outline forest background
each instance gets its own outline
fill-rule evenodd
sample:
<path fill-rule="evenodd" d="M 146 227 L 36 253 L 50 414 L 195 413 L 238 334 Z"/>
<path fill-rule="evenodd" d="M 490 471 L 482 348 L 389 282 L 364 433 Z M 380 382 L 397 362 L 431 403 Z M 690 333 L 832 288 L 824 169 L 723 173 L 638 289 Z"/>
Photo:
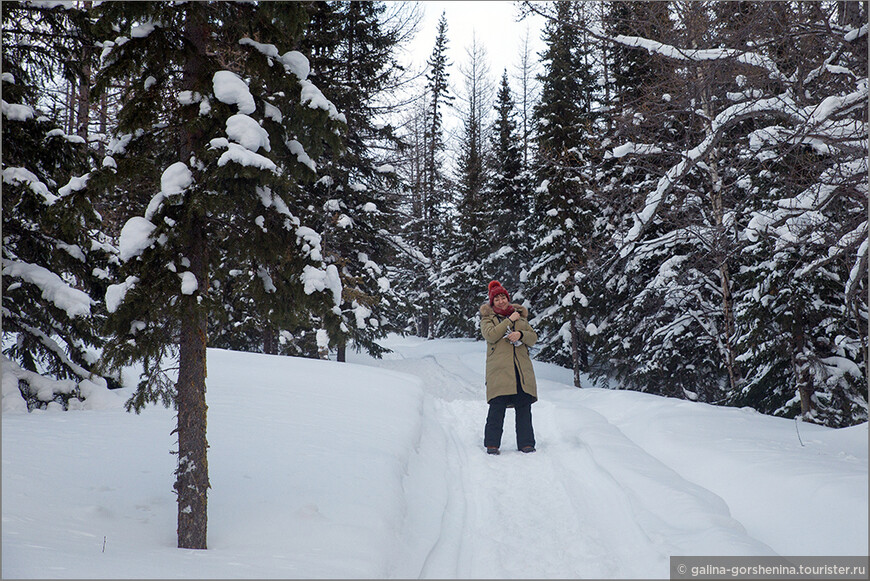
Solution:
<path fill-rule="evenodd" d="M 421 7 L 411 2 L 108 3 L 76 2 L 3 2 L 3 382 L 31 408 L 85 401 L 92 384 L 116 386 L 120 366 L 139 361 L 145 370 L 130 410 L 158 401 L 184 410 L 204 408 L 205 347 L 344 360 L 347 347 L 379 355 L 388 332 L 428 337 L 474 337 L 487 283 L 496 278 L 530 311 L 541 340 L 534 356 L 581 372 L 624 388 L 759 411 L 839 427 L 867 421 L 868 15 L 867 2 L 522 2 L 517 12 L 544 16 L 543 51 L 534 54 L 520 38 L 513 70 L 490 71 L 485 46 L 475 41 L 457 64 L 446 59 L 451 24 L 442 18 L 424 71 L 401 67 L 399 53 L 415 35 Z M 444 130 L 447 114 L 462 120 L 456 134 Z"/>

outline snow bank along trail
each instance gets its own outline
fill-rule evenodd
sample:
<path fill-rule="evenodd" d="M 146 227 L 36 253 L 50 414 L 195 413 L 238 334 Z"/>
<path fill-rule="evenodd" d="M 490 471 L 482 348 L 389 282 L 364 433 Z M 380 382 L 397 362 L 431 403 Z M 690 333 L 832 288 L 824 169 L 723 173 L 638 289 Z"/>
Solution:
<path fill-rule="evenodd" d="M 390 337 L 385 343 L 393 350 L 383 361 L 352 353 L 348 364 L 209 349 L 209 551 L 177 550 L 175 526 L 173 410 L 152 405 L 139 416 L 122 411 L 129 388 L 113 395 L 116 404 L 76 412 L 4 410 L 2 421 L 2 578 L 140 579 L 145 578 L 668 578 L 668 556 L 698 554 L 862 555 L 867 550 L 867 424 L 840 430 L 802 424 L 798 441 L 794 422 L 739 409 L 720 408 L 626 391 L 572 388 L 570 371 L 536 362 L 540 401 L 532 408 L 539 452 L 525 455 L 515 450 L 513 411 L 507 416 L 501 456 L 488 456 L 481 447 L 486 408 L 483 397 L 484 343 L 472 341 Z M 132 369 L 127 384 L 135 385 L 139 375 Z"/>
<path fill-rule="evenodd" d="M 546 379 L 545 365 L 538 363 L 540 401 L 532 407 L 539 452 L 528 455 L 516 451 L 512 412 L 507 413 L 501 456 L 487 456 L 482 449 L 482 432 L 487 406 L 483 398 L 484 347 L 481 342 L 459 341 L 428 342 L 412 339 L 395 340 L 394 353 L 374 365 L 420 376 L 427 399 L 424 410 L 424 425 L 417 460 L 411 464 L 405 492 L 409 495 L 408 557 L 396 565 L 395 576 L 433 578 L 624 578 L 667 577 L 669 555 L 704 554 L 776 554 L 770 547 L 747 534 L 745 528 L 730 516 L 728 506 L 718 495 L 687 480 L 647 452 L 601 414 L 565 399 L 567 385 Z M 418 486 L 425 486 L 430 503 L 415 503 Z"/>
<path fill-rule="evenodd" d="M 388 578 L 406 513 L 404 481 L 415 444 L 421 437 L 424 397 L 415 377 L 370 367 L 209 349 L 208 422 L 210 492 L 207 552 L 176 549 L 175 526 L 177 507 L 171 486 L 175 467 L 174 411 L 156 405 L 138 415 L 125 413 L 119 397 L 118 409 L 86 412 L 4 412 L 2 426 L 3 578 L 143 579 L 197 578 Z"/>

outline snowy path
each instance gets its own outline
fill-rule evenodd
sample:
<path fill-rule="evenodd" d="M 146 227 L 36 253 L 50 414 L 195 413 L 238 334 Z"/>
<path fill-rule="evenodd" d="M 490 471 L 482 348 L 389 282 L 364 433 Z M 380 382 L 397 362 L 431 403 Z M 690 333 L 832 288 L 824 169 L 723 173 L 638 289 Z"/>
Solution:
<path fill-rule="evenodd" d="M 559 399 L 565 396 L 565 385 L 540 378 L 541 401 L 533 407 L 538 453 L 529 456 L 516 451 L 512 411 L 507 413 L 501 456 L 487 456 L 482 449 L 482 430 L 487 408 L 483 398 L 483 344 L 464 342 L 459 350 L 443 341 L 444 352 L 432 352 L 431 346 L 411 342 L 393 346 L 396 352 L 377 366 L 419 376 L 427 395 L 425 423 L 416 465 L 411 466 L 405 493 L 420 494 L 417 487 L 424 483 L 427 496 L 439 495 L 442 513 L 432 509 L 433 503 L 409 502 L 409 556 L 395 571 L 396 576 L 431 578 L 644 578 L 656 571 L 667 577 L 669 556 L 685 554 L 776 554 L 770 547 L 747 534 L 745 528 L 730 516 L 728 506 L 719 496 L 686 480 L 643 449 L 598 412 L 575 405 L 559 406 Z M 423 514 L 414 514 L 414 506 L 425 506 Z M 426 556 L 414 560 L 415 551 Z"/>
<path fill-rule="evenodd" d="M 481 444 L 487 406 L 483 399 L 484 343 L 470 340 L 426 340 L 391 336 L 385 345 L 394 350 L 381 361 L 351 352 L 349 364 L 209 349 L 209 551 L 177 550 L 175 526 L 173 410 L 152 405 L 139 416 L 123 411 L 124 392 L 113 395 L 115 403 L 75 412 L 4 411 L 2 419 L 2 578 L 142 579 L 173 578 L 668 578 L 670 555 L 858 555 L 867 554 L 868 424 L 836 430 L 763 415 L 748 409 L 723 408 L 627 391 L 571 387 L 570 371 L 536 362 L 540 400 L 533 408 L 538 453 L 525 455 L 515 450 L 513 412 L 507 414 L 501 456 L 487 456 Z M 127 383 L 134 386 L 138 375 L 131 368 Z"/>

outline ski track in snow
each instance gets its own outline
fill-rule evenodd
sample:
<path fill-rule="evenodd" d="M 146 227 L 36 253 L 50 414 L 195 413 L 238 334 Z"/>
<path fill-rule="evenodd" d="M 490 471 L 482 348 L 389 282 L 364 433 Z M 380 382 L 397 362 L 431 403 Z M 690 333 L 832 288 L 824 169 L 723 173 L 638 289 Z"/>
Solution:
<path fill-rule="evenodd" d="M 422 380 L 427 401 L 417 467 L 427 465 L 428 476 L 411 477 L 405 492 L 425 481 L 429 496 L 438 490 L 443 508 L 442 514 L 414 515 L 414 500 L 409 498 L 409 554 L 423 550 L 426 558 L 408 561 L 394 571 L 397 577 L 449 578 L 647 578 L 653 570 L 666 574 L 670 555 L 711 554 L 776 555 L 770 547 L 748 535 L 742 525 L 731 517 L 727 505 L 719 496 L 688 481 L 662 463 L 597 412 L 547 400 L 548 380 L 538 377 L 540 401 L 532 407 L 538 452 L 525 455 L 516 449 L 513 411 L 507 412 L 500 456 L 486 455 L 482 445 L 483 427 L 488 407 L 484 399 L 484 353 L 481 344 L 468 343 L 469 349 L 462 352 L 427 353 L 416 358 L 414 348 L 398 348 L 386 360 L 366 363 L 417 376 Z M 427 529 L 430 545 L 420 544 L 421 529 Z M 674 504 L 685 508 L 680 514 L 673 511 Z"/>
<path fill-rule="evenodd" d="M 540 400 L 532 407 L 538 453 L 517 452 L 513 411 L 507 412 L 500 456 L 488 456 L 483 449 L 485 343 L 466 339 L 436 340 L 390 336 L 384 344 L 393 350 L 380 360 L 350 352 L 348 364 L 217 350 L 209 351 L 209 551 L 178 551 L 174 537 L 177 507 L 170 487 L 175 464 L 174 412 L 153 406 L 137 416 L 115 409 L 68 412 L 3 412 L 3 578 L 668 578 L 670 555 L 858 555 L 867 544 L 867 424 L 837 430 L 765 416 L 749 409 L 724 408 L 620 390 L 573 388 L 571 371 L 535 361 Z"/>

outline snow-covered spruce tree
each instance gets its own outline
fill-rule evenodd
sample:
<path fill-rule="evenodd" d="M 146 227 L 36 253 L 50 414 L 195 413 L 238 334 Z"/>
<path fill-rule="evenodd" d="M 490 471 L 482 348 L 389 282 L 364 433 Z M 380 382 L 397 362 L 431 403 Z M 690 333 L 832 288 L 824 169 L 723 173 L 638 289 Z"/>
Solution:
<path fill-rule="evenodd" d="M 540 77 L 541 97 L 535 108 L 537 156 L 535 161 L 537 185 L 532 208 L 536 225 L 528 285 L 527 297 L 534 309 L 533 322 L 541 337 L 540 358 L 573 368 L 576 384 L 579 388 L 579 371 L 586 366 L 586 314 L 588 288 L 585 283 L 585 269 L 590 249 L 589 241 L 594 219 L 591 185 L 590 153 L 593 148 L 595 115 L 592 106 L 597 85 L 588 53 L 591 47 L 584 42 L 576 21 L 586 18 L 586 6 L 561 1 L 555 5 L 555 17 L 547 22 L 544 33 L 546 48 L 542 56 L 545 71 Z"/>
<path fill-rule="evenodd" d="M 425 318 L 421 310 L 428 299 L 428 282 L 432 268 L 432 260 L 424 254 L 423 222 L 425 194 L 424 189 L 424 172 L 426 153 L 425 131 L 428 96 L 424 91 L 411 105 L 400 125 L 402 129 L 396 169 L 403 190 L 398 212 L 405 218 L 397 233 L 385 236 L 384 240 L 398 246 L 395 268 L 400 272 L 401 284 L 396 288 L 402 298 L 399 309 L 404 332 L 425 336 L 423 327 Z"/>
<path fill-rule="evenodd" d="M 843 313 L 844 298 L 842 282 L 837 274 L 845 266 L 839 260 L 808 270 L 802 256 L 818 252 L 814 245 L 804 241 L 787 243 L 764 236 L 747 247 L 743 254 L 756 261 L 741 272 L 737 279 L 753 292 L 742 293 L 736 309 L 741 331 L 738 344 L 742 352 L 741 359 L 749 371 L 740 391 L 729 397 L 729 403 L 788 417 L 802 415 L 804 419 L 838 427 L 850 425 L 866 417 L 866 395 L 861 386 L 861 336 Z M 813 226 L 812 221 L 795 220 L 789 228 L 791 234 Z"/>
<path fill-rule="evenodd" d="M 703 69 L 702 79 L 696 75 L 679 84 L 697 99 L 686 104 L 671 94 L 672 115 L 686 117 L 684 141 L 665 157 L 664 173 L 636 204 L 637 211 L 620 241 L 622 257 L 643 259 L 646 249 L 675 244 L 682 246 L 655 271 L 662 279 L 711 278 L 710 295 L 697 304 L 724 305 L 722 259 L 736 260 L 737 252 L 756 235 L 773 235 L 796 245 L 827 239 L 826 253 L 807 251 L 797 272 L 808 274 L 821 266 L 849 260 L 852 267 L 834 275 L 842 281 L 860 280 L 867 261 L 860 246 L 865 226 L 866 189 L 859 185 L 866 181 L 866 120 L 861 117 L 867 95 L 866 60 L 860 53 L 866 29 L 829 21 L 829 13 L 803 4 L 794 6 L 796 19 L 789 21 L 780 16 L 743 18 L 747 30 L 734 30 L 713 18 L 714 25 L 696 27 L 705 31 L 717 31 L 716 37 L 688 34 L 693 17 L 710 18 L 712 5 L 684 5 L 685 35 L 674 34 L 672 40 L 690 45 L 678 47 L 655 39 L 625 35 L 605 37 L 608 41 L 645 50 L 671 60 L 680 74 Z M 805 327 L 803 323 L 794 329 L 789 355 L 789 383 L 795 388 L 832 402 L 831 387 L 844 385 L 842 378 L 864 368 L 863 360 L 850 365 L 817 351 L 812 357 L 802 352 L 806 344 L 830 344 L 831 340 L 820 336 L 820 342 L 807 342 L 805 333 L 830 333 L 832 326 Z M 702 333 L 688 333 L 675 317 L 668 327 L 671 338 L 728 336 L 722 308 L 706 313 L 687 305 L 672 312 L 692 315 L 691 325 L 701 324 Z M 852 326 L 840 323 L 836 358 L 853 351 L 840 346 L 861 344 L 859 327 L 866 322 L 866 307 L 850 308 L 847 301 L 840 310 L 855 313 Z M 755 153 L 770 160 L 806 148 L 819 157 L 809 164 L 806 156 L 796 155 L 801 164 L 773 171 L 747 162 Z M 866 410 L 866 383 L 863 379 L 840 400 Z M 765 208 L 749 215 L 750 204 L 759 199 L 749 194 L 768 179 L 780 184 L 760 200 Z M 806 219 L 830 216 L 816 228 L 782 229 L 798 214 Z M 672 342 L 662 342 L 658 353 L 671 353 L 675 367 L 693 372 Z M 613 154 L 661 152 L 663 148 L 624 143 L 613 149 Z M 747 266 L 772 264 L 764 249 L 777 248 L 773 244 L 757 247 L 762 253 L 751 258 Z M 765 369 L 764 365 L 755 366 L 746 352 L 737 352 L 734 360 L 748 369 Z M 684 351 L 697 356 L 692 365 L 709 360 L 709 354 L 694 349 Z M 729 379 L 721 345 L 718 356 L 721 377 Z M 730 281 L 735 304 L 748 296 Z M 784 5 L 767 3 L 754 9 L 779 11 Z M 735 334 L 730 348 L 750 346 Z M 817 32 L 808 36 L 793 32 L 804 27 Z M 718 87 L 713 94 L 698 94 L 705 87 Z M 820 372 L 814 376 L 806 371 L 810 365 Z M 766 327 L 767 321 L 759 318 L 754 324 Z M 731 262 L 731 277 L 740 267 Z M 792 297 L 807 296 L 803 291 L 790 293 Z M 813 397 L 800 399 L 808 407 Z M 848 13 L 848 2 L 838 8 Z M 731 236 L 716 240 L 715 233 Z M 717 48 L 701 48 L 709 42 Z M 769 353 L 773 359 L 786 355 Z M 748 222 L 752 228 L 737 227 Z"/>
<path fill-rule="evenodd" d="M 710 402 L 720 401 L 739 379 L 735 359 L 731 272 L 734 267 L 734 216 L 745 194 L 726 177 L 720 158 L 731 159 L 730 142 L 722 141 L 720 149 L 712 149 L 705 160 L 686 174 L 684 181 L 674 185 L 670 203 L 656 216 L 636 245 L 626 248 L 620 239 L 625 231 L 634 232 L 635 219 L 623 220 L 615 214 L 619 252 L 609 284 L 627 289 L 622 303 L 612 304 L 607 337 L 614 375 L 625 375 L 630 385 L 653 392 Z M 621 159 L 623 168 L 642 168 L 660 181 L 661 171 L 650 170 L 650 163 L 667 166 L 678 163 L 687 144 L 712 134 L 714 110 L 725 102 L 731 76 L 723 77 L 724 67 L 699 62 L 676 68 L 660 57 L 645 71 L 637 71 L 655 89 L 635 97 L 639 103 L 618 120 L 611 156 Z M 670 30 L 663 18 L 639 20 L 656 25 L 634 30 L 632 21 L 617 20 L 610 34 L 677 39 L 687 47 L 722 42 L 723 27 L 711 24 L 712 15 L 705 4 L 679 6 L 673 13 L 680 17 L 678 30 Z M 655 179 L 633 184 L 635 193 L 657 188 Z M 633 207 L 622 209 L 629 216 L 647 200 L 634 196 Z M 638 50 L 632 61 L 649 55 Z"/>
<path fill-rule="evenodd" d="M 486 291 L 489 273 L 482 270 L 483 259 L 490 253 L 490 248 L 499 241 L 494 235 L 491 223 L 487 222 L 487 201 L 484 196 L 490 178 L 486 162 L 488 155 L 488 118 L 490 111 L 492 90 L 485 47 L 474 38 L 466 50 L 467 60 L 460 67 L 464 88 L 459 96 L 463 127 L 459 148 L 455 180 L 456 190 L 456 218 L 453 231 L 447 233 L 448 241 L 441 267 L 441 275 L 437 282 L 438 296 L 442 298 L 443 316 L 439 324 L 439 336 L 456 337 L 473 337 L 478 335 L 478 308 Z"/>
<path fill-rule="evenodd" d="M 89 180 L 90 154 L 83 138 L 65 133 L 59 125 L 60 110 L 55 117 L 41 109 L 48 102 L 46 91 L 55 72 L 74 78 L 77 72 L 67 67 L 72 50 L 88 42 L 86 15 L 73 7 L 46 7 L 29 3 L 5 2 L 2 6 L 3 38 L 2 75 L 2 162 L 3 192 L 2 311 L 4 346 L 10 340 L 2 358 L 3 386 L 3 409 L 30 409 L 54 403 L 63 407 L 77 406 L 108 384 L 104 378 L 95 373 L 96 350 L 103 343 L 98 330 L 104 312 L 100 303 L 104 290 L 109 254 L 100 230 L 100 216 L 93 210 L 86 187 Z"/>
<path fill-rule="evenodd" d="M 327 313 L 340 302 L 341 288 L 336 267 L 324 265 L 319 235 L 307 225 L 298 180 L 314 176 L 314 159 L 325 144 L 338 145 L 341 115 L 308 78 L 308 61 L 299 51 L 280 51 L 301 34 L 306 20 L 304 5 L 295 3 L 104 3 L 98 6 L 100 31 L 114 39 L 104 42 L 98 90 L 116 79 L 130 79 L 109 156 L 103 163 L 120 192 L 131 183 L 152 195 L 143 215 L 130 217 L 120 234 L 121 283 L 110 286 L 106 296 L 111 337 L 104 352 L 104 364 L 112 369 L 136 361 L 144 362 L 145 376 L 128 406 L 137 410 L 151 401 L 174 402 L 177 408 L 178 464 L 175 487 L 178 497 L 178 547 L 206 549 L 208 477 L 205 386 L 209 316 L 224 309 L 218 290 L 233 270 L 253 271 L 252 284 L 260 285 L 277 328 L 283 327 L 289 315 L 310 310 Z M 162 365 L 168 355 L 177 355 L 177 382 L 173 383 Z"/>
<path fill-rule="evenodd" d="M 418 200 L 416 204 L 418 211 L 405 227 L 410 242 L 424 254 L 427 260 L 411 282 L 418 289 L 416 293 L 420 302 L 415 305 L 418 319 L 417 328 L 420 335 L 433 339 L 439 332 L 439 320 L 442 314 L 441 300 L 438 294 L 436 284 L 441 275 L 444 247 L 453 226 L 449 213 L 452 191 L 448 178 L 443 171 L 445 145 L 443 133 L 443 111 L 454 99 L 448 83 L 450 62 L 447 57 L 448 36 L 446 15 L 442 14 L 438 24 L 435 44 L 427 64 L 425 104 L 422 128 L 422 165 L 417 192 Z"/>
<path fill-rule="evenodd" d="M 485 161 L 491 175 L 484 192 L 485 206 L 484 215 L 488 230 L 489 247 L 482 263 L 483 278 L 497 279 L 512 292 L 512 299 L 519 300 L 523 297 L 523 271 L 527 270 L 530 256 L 531 236 L 524 230 L 529 227 L 531 196 L 531 182 L 523 167 L 522 141 L 518 129 L 515 104 L 508 79 L 507 71 L 504 70 L 494 105 L 495 116 L 490 135 L 490 149 Z"/>
<path fill-rule="evenodd" d="M 311 24 L 301 42 L 301 50 L 311 55 L 312 77 L 322 84 L 327 95 L 347 118 L 345 149 L 338 155 L 326 155 L 319 160 L 318 181 L 308 189 L 322 218 L 316 227 L 323 237 L 324 260 L 338 267 L 343 287 L 341 316 L 328 330 L 330 346 L 337 348 L 338 360 L 344 361 L 348 345 L 378 357 L 386 350 L 377 342 L 397 327 L 398 296 L 387 267 L 395 262 L 395 245 L 385 242 L 385 233 L 396 233 L 399 227 L 397 208 L 400 194 L 392 159 L 387 157 L 397 148 L 392 127 L 379 121 L 382 110 L 403 73 L 395 58 L 396 47 L 404 33 L 402 18 L 391 22 L 387 17 L 393 9 L 382 2 L 344 2 L 310 3 Z"/>
<path fill-rule="evenodd" d="M 750 405 L 765 412 L 788 416 L 801 414 L 803 418 L 833 426 L 847 426 L 867 419 L 867 107 L 867 4 L 846 1 L 830 13 L 817 6 L 775 6 L 776 14 L 784 32 L 800 27 L 817 33 L 798 37 L 785 33 L 771 56 L 784 74 L 799 82 L 801 90 L 788 92 L 790 120 L 775 125 L 757 124 L 741 154 L 760 168 L 741 177 L 753 197 L 753 212 L 745 231 L 744 267 L 737 278 L 740 288 L 736 303 L 741 359 L 747 371 L 745 383 L 729 400 L 736 405 Z"/>
<path fill-rule="evenodd" d="M 661 63 L 654 56 L 619 45 L 596 43 L 602 105 L 598 124 L 601 140 L 593 162 L 596 203 L 599 207 L 591 234 L 595 237 L 593 258 L 584 270 L 590 287 L 587 331 L 590 335 L 589 374 L 596 380 L 614 376 L 623 386 L 646 386 L 649 378 L 637 376 L 636 357 L 643 357 L 644 333 L 635 326 L 658 307 L 650 303 L 647 311 L 642 304 L 635 305 L 636 298 L 644 293 L 644 269 L 654 269 L 658 266 L 648 258 L 641 263 L 619 257 L 619 245 L 613 243 L 613 235 L 630 225 L 631 201 L 637 192 L 652 188 L 659 173 L 660 160 L 655 156 L 625 156 L 610 152 L 615 144 L 648 140 L 653 143 L 665 143 L 677 137 L 678 120 L 667 117 L 667 92 L 662 87 L 665 74 Z M 596 5 L 602 29 L 612 34 L 644 34 L 658 37 L 670 27 L 668 2 L 603 2 Z"/>

